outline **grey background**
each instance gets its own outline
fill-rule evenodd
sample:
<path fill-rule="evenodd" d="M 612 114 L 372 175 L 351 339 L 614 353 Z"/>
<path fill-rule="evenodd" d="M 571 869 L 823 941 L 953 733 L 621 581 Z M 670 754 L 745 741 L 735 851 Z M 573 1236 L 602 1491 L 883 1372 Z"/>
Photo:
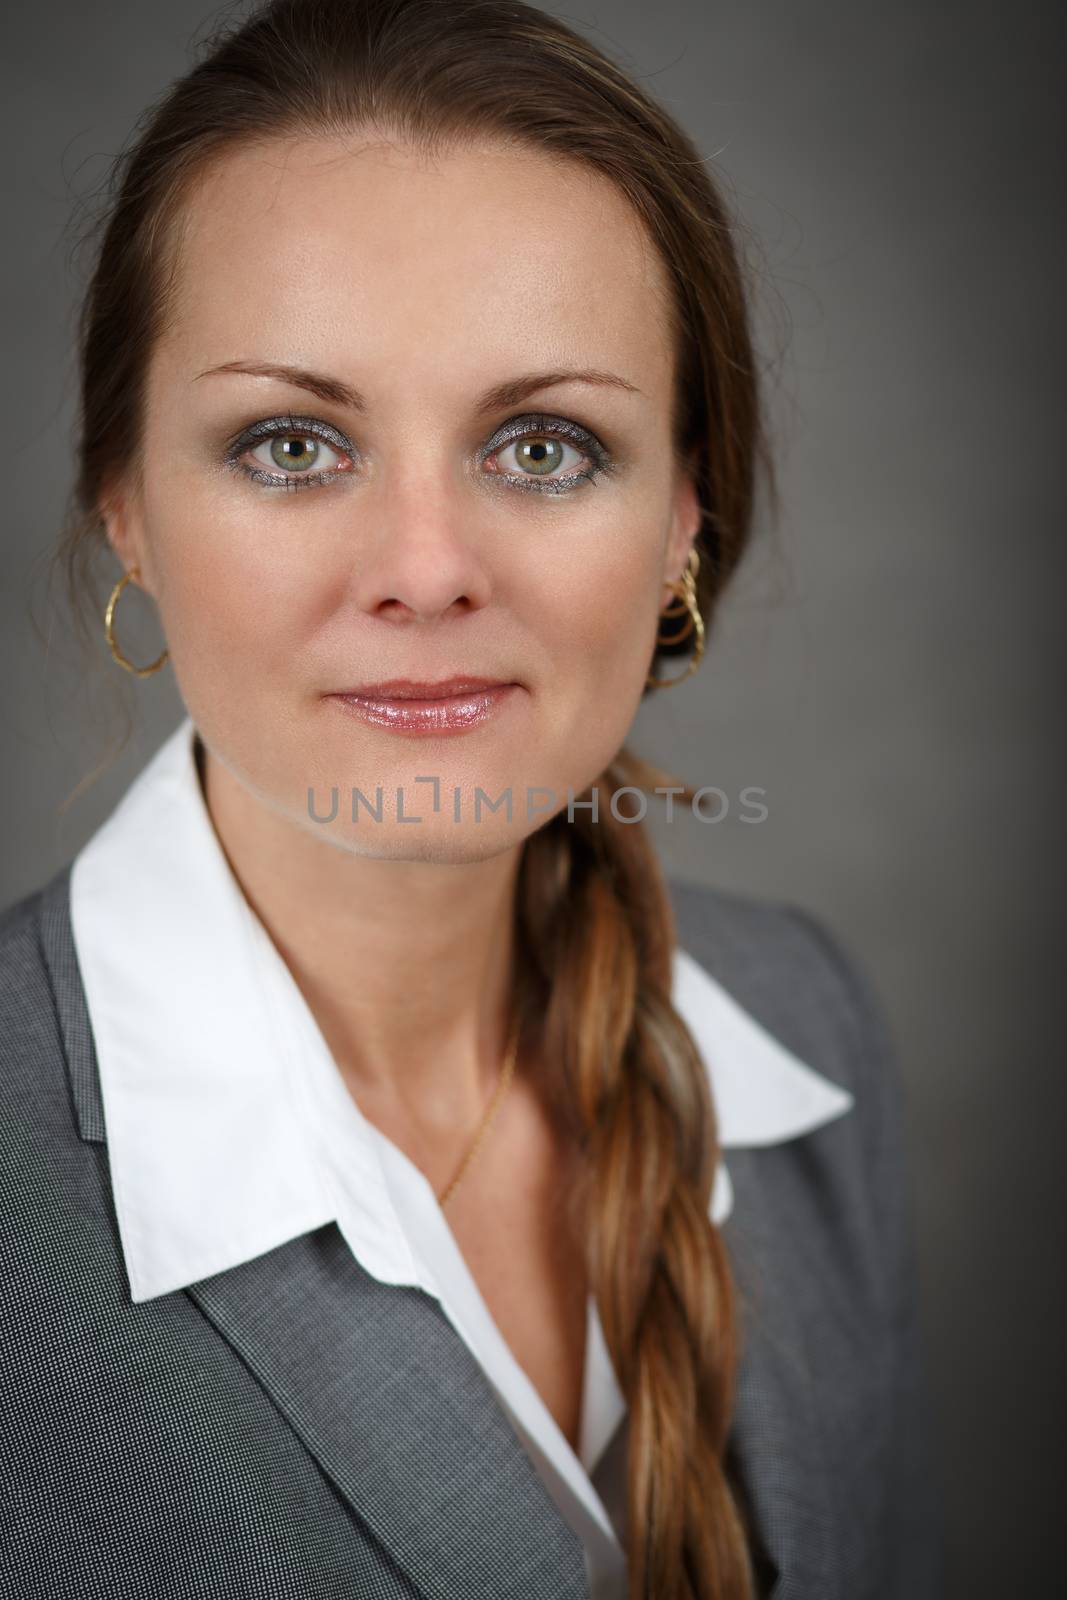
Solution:
<path fill-rule="evenodd" d="M 761 330 L 769 360 L 784 505 L 778 528 L 762 531 L 727 601 L 700 675 L 641 709 L 631 744 L 696 783 L 722 787 L 732 808 L 717 826 L 682 816 L 655 829 L 669 871 L 734 889 L 792 899 L 822 914 L 872 972 L 895 1025 L 909 1095 L 915 1194 L 954 1597 L 1034 1593 L 1059 1576 L 1062 1337 L 1059 787 L 1062 531 L 1056 460 L 1062 421 L 1059 170 L 1061 27 L 1053 6 L 803 4 L 610 3 L 565 12 L 636 71 L 682 120 L 725 177 L 762 253 Z M 4 69 L 7 380 L 3 389 L 7 517 L 2 553 L 2 905 L 37 886 L 85 842 L 181 712 L 169 672 L 138 682 L 111 664 L 100 630 L 97 674 L 87 676 L 43 585 L 70 478 L 71 308 L 78 277 L 64 232 L 145 106 L 185 66 L 190 38 L 215 12 L 189 0 L 65 2 L 6 31 Z M 116 695 L 136 717 L 134 738 L 94 786 L 68 798 L 108 750 Z M 148 661 L 160 646 L 153 616 L 124 596 L 124 648 Z M 742 824 L 738 797 L 745 784 L 766 788 L 767 821 Z"/>

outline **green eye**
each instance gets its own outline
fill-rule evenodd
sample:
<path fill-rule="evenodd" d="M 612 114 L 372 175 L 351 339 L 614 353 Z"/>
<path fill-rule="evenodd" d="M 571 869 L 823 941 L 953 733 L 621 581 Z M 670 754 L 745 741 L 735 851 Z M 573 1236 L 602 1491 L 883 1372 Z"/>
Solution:
<path fill-rule="evenodd" d="M 273 460 L 279 467 L 295 470 L 306 470 L 315 464 L 319 451 L 319 442 L 312 437 L 297 435 L 277 436 L 270 444 L 270 453 Z"/>
<path fill-rule="evenodd" d="M 535 475 L 546 475 L 554 471 L 561 465 L 563 457 L 563 446 L 558 440 L 550 439 L 525 439 L 515 444 L 517 460 L 522 468 L 532 470 Z"/>
<path fill-rule="evenodd" d="M 226 466 L 265 487 L 291 490 L 320 486 L 347 476 L 354 468 L 351 444 L 338 430 L 322 420 L 290 414 L 259 420 L 229 442 L 224 459 Z"/>
<path fill-rule="evenodd" d="M 308 432 L 276 429 L 252 448 L 251 457 L 253 476 L 257 470 L 261 475 L 259 481 L 297 487 L 303 484 L 316 484 L 324 477 L 346 470 L 340 448 Z M 283 471 L 284 478 L 265 470 L 272 467 Z"/>
<path fill-rule="evenodd" d="M 615 471 L 615 464 L 598 439 L 587 429 L 566 419 L 536 413 L 513 419 L 492 439 L 487 453 L 499 463 L 496 475 L 513 488 L 563 494 L 596 480 L 601 474 Z"/>

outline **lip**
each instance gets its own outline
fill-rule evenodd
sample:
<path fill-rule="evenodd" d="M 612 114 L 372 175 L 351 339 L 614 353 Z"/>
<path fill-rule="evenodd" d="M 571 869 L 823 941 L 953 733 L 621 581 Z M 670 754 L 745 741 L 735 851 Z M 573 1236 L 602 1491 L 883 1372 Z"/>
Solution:
<path fill-rule="evenodd" d="M 346 713 L 367 724 L 405 735 L 427 737 L 450 736 L 467 732 L 484 724 L 515 698 L 520 687 L 516 682 L 472 677 L 455 677 L 435 682 L 395 679 L 335 693 L 329 696 Z"/>
<path fill-rule="evenodd" d="M 449 698 L 472 691 L 478 691 L 507 686 L 506 680 L 470 675 L 458 675 L 435 681 L 397 678 L 350 687 L 337 692 L 344 696 L 375 700 L 431 700 Z"/>

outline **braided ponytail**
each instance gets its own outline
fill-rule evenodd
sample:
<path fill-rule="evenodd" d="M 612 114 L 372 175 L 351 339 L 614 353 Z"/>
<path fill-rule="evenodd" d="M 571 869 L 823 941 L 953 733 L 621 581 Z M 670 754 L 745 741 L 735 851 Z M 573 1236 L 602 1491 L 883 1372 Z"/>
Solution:
<path fill-rule="evenodd" d="M 597 786 L 597 813 L 575 807 L 574 822 L 561 813 L 526 842 L 519 881 L 518 914 L 524 973 L 538 991 L 525 996 L 526 1009 L 543 1017 L 538 1059 L 557 1066 L 561 1107 L 581 1153 L 579 1182 L 569 1197 L 569 1220 L 583 1249 L 608 1348 L 628 1410 L 626 1524 L 631 1596 L 681 1600 L 740 1600 L 754 1593 L 745 1530 L 726 1475 L 725 1456 L 737 1356 L 734 1291 L 725 1247 L 708 1213 L 718 1151 L 714 1108 L 704 1063 L 671 1000 L 673 913 L 658 861 L 642 823 L 617 818 L 605 803 L 627 778 L 625 752 Z"/>

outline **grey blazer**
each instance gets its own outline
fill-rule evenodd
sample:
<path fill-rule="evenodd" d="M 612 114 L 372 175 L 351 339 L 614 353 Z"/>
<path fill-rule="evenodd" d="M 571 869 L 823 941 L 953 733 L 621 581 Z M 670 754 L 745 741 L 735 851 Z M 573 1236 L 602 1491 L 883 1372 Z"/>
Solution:
<path fill-rule="evenodd" d="M 333 1222 L 190 1287 L 139 1304 L 130 1301 L 112 1199 L 94 1046 L 70 925 L 69 867 L 0 916 L 0 1425 L 0 1596 L 103 1600 L 577 1600 L 589 1595 L 582 1553 L 477 1364 L 434 1299 L 418 1289 L 385 1285 L 362 1271 Z M 940 1594 L 939 1492 L 930 1462 L 900 1089 L 884 1021 L 865 977 L 821 925 L 794 908 L 671 881 L 680 942 L 789 1048 L 856 1096 L 853 1110 L 812 1133 L 772 1147 L 730 1150 L 735 1208 L 722 1227 L 741 1291 L 743 1352 L 731 1448 L 754 1528 L 761 1595 L 778 1600 L 929 1600 Z"/>

